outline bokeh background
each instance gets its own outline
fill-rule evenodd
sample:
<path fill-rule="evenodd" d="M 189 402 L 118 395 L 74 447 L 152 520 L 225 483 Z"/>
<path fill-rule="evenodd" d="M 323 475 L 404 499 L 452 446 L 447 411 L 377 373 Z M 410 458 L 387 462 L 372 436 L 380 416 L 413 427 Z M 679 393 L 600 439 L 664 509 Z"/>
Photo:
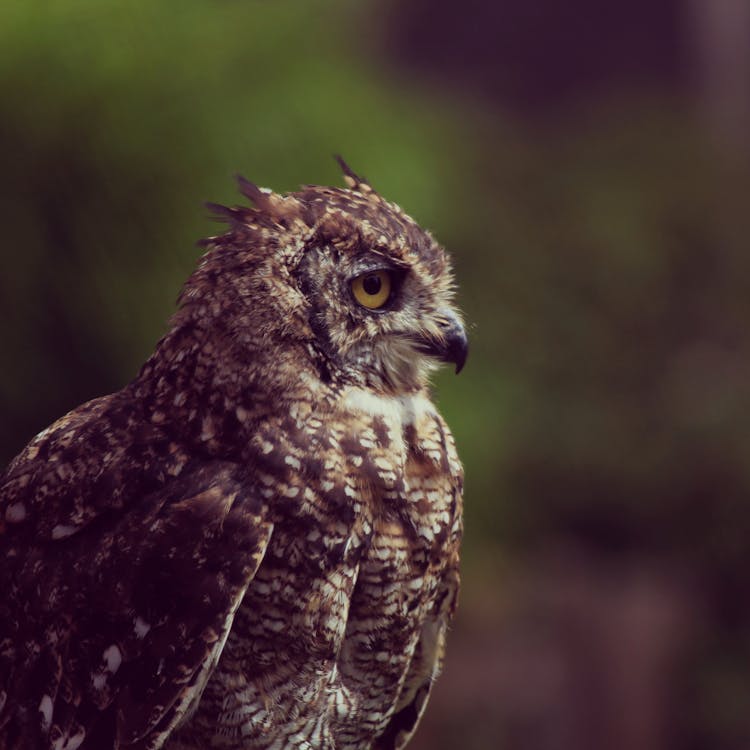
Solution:
<path fill-rule="evenodd" d="M 527 750 L 750 748 L 750 4 L 745 0 L 538 0 L 534 1 L 346 0 L 4 0 L 0 6 L 0 163 L 2 182 L 0 300 L 0 463 L 5 464 L 40 428 L 84 400 L 119 388 L 132 377 L 164 330 L 180 286 L 200 255 L 194 241 L 215 232 L 202 202 L 235 202 L 234 172 L 281 191 L 306 183 L 341 183 L 332 155 L 339 152 L 380 191 L 433 230 L 453 254 L 473 347 L 467 368 L 458 379 L 446 371 L 436 381 L 437 399 L 457 437 L 467 474 L 464 592 L 443 675 L 413 747 Z"/>

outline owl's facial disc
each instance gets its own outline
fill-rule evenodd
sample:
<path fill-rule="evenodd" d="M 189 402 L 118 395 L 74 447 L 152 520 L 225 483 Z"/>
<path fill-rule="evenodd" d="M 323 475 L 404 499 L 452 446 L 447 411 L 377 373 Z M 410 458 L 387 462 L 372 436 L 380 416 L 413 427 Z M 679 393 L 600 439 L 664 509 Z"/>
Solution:
<path fill-rule="evenodd" d="M 428 315 L 416 327 L 417 333 L 407 332 L 406 338 L 413 347 L 412 355 L 425 355 L 443 362 L 455 364 L 457 375 L 464 366 L 468 352 L 468 340 L 462 323 L 451 307 L 446 305 L 438 309 L 438 314 Z M 348 283 L 354 303 L 368 313 L 377 315 L 387 315 L 389 310 L 404 309 L 409 312 L 412 324 L 421 318 L 417 309 L 410 310 L 412 300 L 401 298 L 409 294 L 409 283 L 403 295 L 401 285 L 407 275 L 407 270 L 373 266 L 355 275 Z M 393 335 L 400 341 L 392 343 L 394 347 L 402 349 L 399 344 L 403 344 L 404 336 L 399 331 Z M 399 351 L 399 358 L 403 359 L 403 351 Z"/>
<path fill-rule="evenodd" d="M 434 297 L 430 287 L 411 278 L 409 270 L 373 266 L 358 272 L 348 281 L 352 304 L 359 310 L 364 337 L 361 341 L 362 348 L 372 347 L 373 360 L 388 377 L 390 382 L 404 386 L 410 383 L 421 382 L 437 361 L 454 364 L 458 374 L 464 366 L 468 352 L 468 341 L 462 322 L 447 300 Z M 363 357 L 361 347 L 357 355 Z"/>
<path fill-rule="evenodd" d="M 325 367 L 326 377 L 359 383 L 383 392 L 413 392 L 425 387 L 439 362 L 451 362 L 459 373 L 463 367 L 468 353 L 467 337 L 459 314 L 453 304 L 454 287 L 449 259 L 441 247 L 398 208 L 369 193 L 327 191 L 326 199 L 333 207 L 324 212 L 300 254 L 289 256 L 293 264 L 291 274 L 305 303 L 308 332 Z M 317 208 L 321 197 L 312 189 L 305 205 Z"/>

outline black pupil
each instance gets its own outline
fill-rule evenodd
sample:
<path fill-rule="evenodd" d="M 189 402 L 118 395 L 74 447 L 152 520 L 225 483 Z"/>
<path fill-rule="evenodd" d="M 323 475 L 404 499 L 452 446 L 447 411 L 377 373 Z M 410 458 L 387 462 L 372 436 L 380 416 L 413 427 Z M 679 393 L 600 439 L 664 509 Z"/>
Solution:
<path fill-rule="evenodd" d="M 367 276 L 363 280 L 363 288 L 366 293 L 371 296 L 377 295 L 381 291 L 382 281 L 379 275 L 372 274 Z"/>

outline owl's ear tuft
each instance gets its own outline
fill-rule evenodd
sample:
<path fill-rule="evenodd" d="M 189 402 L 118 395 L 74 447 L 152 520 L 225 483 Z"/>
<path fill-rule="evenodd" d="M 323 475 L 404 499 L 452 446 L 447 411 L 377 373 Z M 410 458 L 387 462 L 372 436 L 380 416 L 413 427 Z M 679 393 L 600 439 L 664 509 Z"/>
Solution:
<path fill-rule="evenodd" d="M 370 193 L 374 192 L 368 181 L 354 172 L 340 155 L 335 154 L 334 157 L 338 163 L 343 173 L 346 185 L 351 189 L 366 193 Z"/>
<path fill-rule="evenodd" d="M 271 207 L 270 196 L 270 192 L 265 192 L 254 183 L 248 180 L 241 175 L 237 174 L 235 178 L 238 184 L 240 192 L 246 197 L 261 211 L 270 212 Z"/>
<path fill-rule="evenodd" d="M 245 223 L 250 213 L 249 209 L 241 207 L 228 207 L 223 205 L 210 202 L 204 204 L 210 212 L 212 219 L 228 223 L 234 226 Z"/>

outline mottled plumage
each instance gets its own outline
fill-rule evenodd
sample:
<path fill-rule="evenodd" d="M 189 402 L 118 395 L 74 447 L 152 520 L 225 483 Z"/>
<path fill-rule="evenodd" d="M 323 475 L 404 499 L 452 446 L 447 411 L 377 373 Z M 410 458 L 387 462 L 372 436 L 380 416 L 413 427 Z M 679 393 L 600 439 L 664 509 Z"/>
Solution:
<path fill-rule="evenodd" d="M 467 340 L 452 301 L 452 275 L 444 250 L 396 206 L 384 200 L 344 165 L 348 189 L 310 187 L 282 196 L 239 180 L 253 207 L 214 208 L 230 225 L 227 233 L 205 241 L 208 251 L 184 288 L 170 330 L 135 379 L 120 391 L 82 405 L 39 434 L 9 466 L 0 483 L 0 747 L 6 750 L 269 748 L 401 748 L 413 733 L 440 665 L 448 623 L 457 604 L 462 476 L 452 437 L 428 396 L 427 375 L 438 359 L 464 364 Z"/>

